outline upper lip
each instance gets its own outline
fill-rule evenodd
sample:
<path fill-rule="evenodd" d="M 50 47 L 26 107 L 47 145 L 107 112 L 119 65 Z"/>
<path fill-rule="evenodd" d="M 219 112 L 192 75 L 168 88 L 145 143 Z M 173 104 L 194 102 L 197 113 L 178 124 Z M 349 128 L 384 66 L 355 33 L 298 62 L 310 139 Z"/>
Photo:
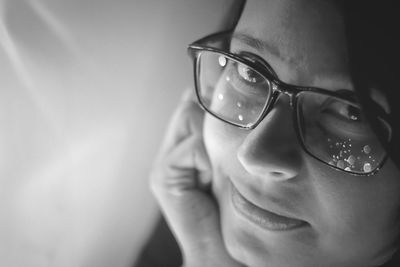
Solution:
<path fill-rule="evenodd" d="M 254 190 L 247 190 L 239 184 L 235 184 L 234 180 L 230 179 L 233 186 L 238 190 L 241 195 L 251 203 L 259 208 L 276 214 L 285 217 L 297 220 L 301 220 L 304 221 L 294 210 L 290 205 L 288 201 L 282 201 L 282 196 L 281 198 L 277 198 L 263 194 L 248 193 Z M 256 190 L 253 191 L 257 192 Z M 261 198 L 262 195 L 262 200 Z"/>

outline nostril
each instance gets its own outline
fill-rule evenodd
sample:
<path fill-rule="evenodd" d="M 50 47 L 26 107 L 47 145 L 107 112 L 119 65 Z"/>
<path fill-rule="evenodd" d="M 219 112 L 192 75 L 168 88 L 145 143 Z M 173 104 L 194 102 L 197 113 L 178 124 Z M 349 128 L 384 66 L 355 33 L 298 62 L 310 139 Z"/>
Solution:
<path fill-rule="evenodd" d="M 287 170 L 289 171 L 285 171 L 279 172 L 281 171 L 277 171 L 267 172 L 269 173 L 265 176 L 277 181 L 284 181 L 292 179 L 296 177 L 298 173 L 293 171 Z"/>
<path fill-rule="evenodd" d="M 278 172 L 275 171 L 271 172 L 271 174 L 272 175 L 279 178 L 280 177 L 281 177 L 285 175 L 281 172 Z"/>
<path fill-rule="evenodd" d="M 295 177 L 295 174 L 290 172 L 285 172 L 273 171 L 268 174 L 270 175 L 268 176 L 273 177 L 278 180 L 285 180 Z"/>

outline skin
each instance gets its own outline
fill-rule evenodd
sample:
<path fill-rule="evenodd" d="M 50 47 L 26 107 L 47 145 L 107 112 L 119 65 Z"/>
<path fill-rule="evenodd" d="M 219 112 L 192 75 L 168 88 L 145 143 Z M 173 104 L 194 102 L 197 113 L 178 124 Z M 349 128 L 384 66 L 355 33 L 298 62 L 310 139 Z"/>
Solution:
<path fill-rule="evenodd" d="M 350 266 L 354 267 L 379 266 L 390 258 L 396 248 L 395 242 L 399 235 L 400 173 L 389 159 L 380 171 L 374 176 L 354 176 L 334 169 L 312 158 L 301 149 L 293 126 L 291 109 L 287 96 L 282 95 L 272 110 L 254 130 L 244 130 L 231 126 L 208 115 L 204 119 L 203 135 L 206 150 L 212 166 L 212 190 L 218 204 L 223 243 L 229 255 L 237 261 L 249 266 L 299 267 L 320 266 Z M 329 1 L 294 0 L 249 0 L 234 32 L 244 33 L 269 44 L 269 49 L 258 50 L 238 40 L 232 42 L 232 50 L 236 52 L 244 51 L 253 53 L 267 61 L 281 80 L 291 84 L 313 86 L 333 90 L 340 88 L 352 89 L 348 66 L 348 58 L 344 35 L 344 25 L 339 11 Z M 233 186 L 249 200 L 264 209 L 273 209 L 307 222 L 308 227 L 291 231 L 270 231 L 256 225 L 238 213 L 232 205 L 231 194 Z"/>

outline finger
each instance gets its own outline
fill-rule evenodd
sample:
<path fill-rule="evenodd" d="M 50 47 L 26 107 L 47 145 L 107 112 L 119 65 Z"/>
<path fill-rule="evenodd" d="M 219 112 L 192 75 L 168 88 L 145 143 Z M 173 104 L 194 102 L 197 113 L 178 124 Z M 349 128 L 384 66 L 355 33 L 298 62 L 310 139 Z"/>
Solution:
<path fill-rule="evenodd" d="M 205 186 L 211 182 L 211 167 L 203 142 L 199 137 L 191 136 L 183 141 L 167 154 L 166 157 L 157 162 L 154 168 L 154 172 L 162 172 L 158 175 L 152 175 L 153 182 L 157 185 L 166 186 L 166 189 L 170 188 L 170 184 L 174 190 L 187 188 L 191 189 L 197 186 Z"/>
<path fill-rule="evenodd" d="M 197 180 L 197 186 L 207 191 L 211 188 L 212 174 L 212 169 L 208 154 L 207 152 L 202 138 L 193 136 L 184 141 L 181 146 L 177 147 L 169 156 L 170 160 L 175 163 L 170 164 L 182 168 L 194 168 Z M 190 149 L 190 152 L 187 152 L 187 149 Z"/>
<path fill-rule="evenodd" d="M 169 154 L 167 159 L 158 163 L 151 175 L 152 185 L 152 189 L 163 211 L 173 227 L 180 237 L 184 240 L 199 240 L 200 237 L 191 229 L 191 234 L 186 233 L 188 226 L 198 225 L 202 221 L 210 221 L 197 229 L 206 228 L 210 228 L 212 223 L 216 223 L 217 217 L 217 213 L 216 206 L 211 196 L 200 190 L 201 187 L 199 179 L 201 175 L 206 176 L 212 175 L 210 169 L 203 168 L 201 171 L 196 167 L 201 161 L 206 162 L 208 160 L 199 160 L 202 153 L 205 153 L 204 146 L 200 143 L 198 138 L 192 137 L 185 140 Z M 190 243 L 191 241 L 185 241 Z"/>

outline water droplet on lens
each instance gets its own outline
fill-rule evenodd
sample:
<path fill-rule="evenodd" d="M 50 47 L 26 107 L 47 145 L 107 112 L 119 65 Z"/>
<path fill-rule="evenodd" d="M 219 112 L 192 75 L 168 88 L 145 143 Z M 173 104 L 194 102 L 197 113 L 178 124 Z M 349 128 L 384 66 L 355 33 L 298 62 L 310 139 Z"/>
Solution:
<path fill-rule="evenodd" d="M 343 160 L 339 160 L 337 163 L 337 167 L 343 169 L 345 165 L 344 161 Z"/>
<path fill-rule="evenodd" d="M 226 78 L 226 81 L 230 81 L 230 77 L 228 75 Z"/>
<path fill-rule="evenodd" d="M 371 151 L 371 147 L 369 145 L 365 145 L 363 148 L 364 153 L 369 154 Z"/>
<path fill-rule="evenodd" d="M 370 172 L 372 168 L 370 163 L 365 163 L 363 167 L 364 172 Z"/>
<path fill-rule="evenodd" d="M 218 97 L 219 100 L 223 100 L 224 96 L 223 94 L 219 94 Z"/>
<path fill-rule="evenodd" d="M 354 165 L 354 164 L 356 160 L 356 158 L 352 155 L 350 155 L 347 160 L 347 161 L 350 165 Z"/>
<path fill-rule="evenodd" d="M 220 65 L 220 66 L 224 67 L 225 66 L 227 61 L 225 57 L 223 56 L 219 56 L 218 61 Z"/>
<path fill-rule="evenodd" d="M 238 115 L 238 118 L 241 122 L 243 120 L 243 116 L 242 115 Z"/>

